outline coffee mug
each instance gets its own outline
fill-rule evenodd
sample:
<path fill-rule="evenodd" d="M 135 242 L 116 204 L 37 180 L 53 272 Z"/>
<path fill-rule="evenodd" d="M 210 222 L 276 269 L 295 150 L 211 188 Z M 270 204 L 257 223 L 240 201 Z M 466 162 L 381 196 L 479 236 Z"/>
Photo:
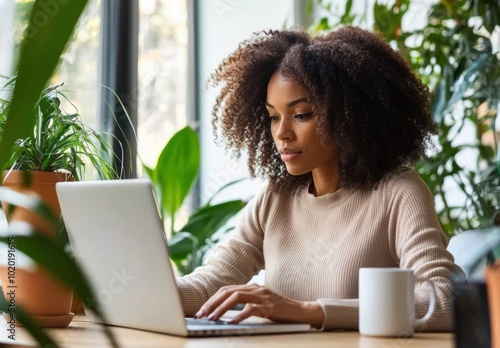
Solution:
<path fill-rule="evenodd" d="M 416 277 L 412 269 L 390 268 L 361 268 L 359 272 L 359 331 L 362 335 L 396 337 L 408 337 L 413 335 L 415 327 L 428 321 L 434 312 L 435 304 L 435 291 L 433 283 L 427 277 Z M 415 282 L 426 281 L 429 285 L 430 304 L 426 315 L 419 319 L 415 319 L 415 309 L 414 292 Z"/>

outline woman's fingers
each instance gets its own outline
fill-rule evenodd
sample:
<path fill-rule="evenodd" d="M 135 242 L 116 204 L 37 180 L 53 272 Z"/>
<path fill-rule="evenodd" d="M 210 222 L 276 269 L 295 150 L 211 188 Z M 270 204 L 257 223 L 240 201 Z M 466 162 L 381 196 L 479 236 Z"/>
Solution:
<path fill-rule="evenodd" d="M 196 315 L 197 318 L 206 317 L 212 320 L 217 320 L 227 311 L 233 308 L 237 304 L 246 304 L 243 310 L 238 313 L 231 321 L 233 323 L 238 323 L 251 316 L 257 316 L 267 318 L 276 321 L 280 321 L 302 323 L 310 323 L 316 327 L 321 327 L 324 320 L 324 314 L 323 310 L 319 304 L 315 302 L 304 302 L 293 300 L 275 293 L 264 286 L 253 285 L 224 286 L 204 304 Z"/>
<path fill-rule="evenodd" d="M 262 304 L 248 303 L 243 310 L 239 313 L 235 317 L 231 319 L 230 323 L 238 323 L 247 318 L 252 316 L 256 316 L 260 317 L 267 318 L 271 317 L 274 312 L 274 306 L 269 304 Z"/>
<path fill-rule="evenodd" d="M 224 313 L 233 308 L 238 304 L 242 303 L 246 303 L 259 304 L 266 299 L 253 293 L 246 290 L 234 290 L 224 301 L 216 306 L 208 307 L 206 312 L 211 313 L 208 315 L 208 319 L 215 320 L 219 319 Z"/>
<path fill-rule="evenodd" d="M 241 317 L 240 321 L 249 316 L 256 315 L 263 317 L 267 317 L 271 316 L 274 310 L 274 306 L 271 300 L 273 293 L 266 288 L 252 284 L 250 285 L 243 285 L 223 287 L 203 305 L 195 316 L 199 318 L 206 316 L 212 320 L 217 320 L 227 311 L 231 309 L 236 305 L 242 303 L 248 304 L 243 311 L 237 316 Z"/>

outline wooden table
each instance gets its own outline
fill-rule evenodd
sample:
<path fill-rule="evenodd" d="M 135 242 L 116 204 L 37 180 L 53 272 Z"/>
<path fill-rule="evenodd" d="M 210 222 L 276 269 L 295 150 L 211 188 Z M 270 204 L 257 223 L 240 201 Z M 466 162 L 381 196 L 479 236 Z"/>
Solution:
<path fill-rule="evenodd" d="M 411 338 L 375 338 L 362 336 L 357 332 L 325 332 L 313 331 L 305 333 L 241 336 L 213 337 L 209 338 L 184 338 L 125 328 L 111 327 L 121 347 L 146 348 L 160 347 L 211 348 L 267 347 L 292 348 L 315 347 L 370 348 L 454 348 L 453 333 L 417 333 Z M 51 335 L 62 347 L 68 348 L 110 347 L 109 343 L 104 335 L 100 325 L 92 323 L 84 316 L 77 316 L 67 329 L 52 329 L 48 330 Z M 16 338 L 15 342 L 7 338 L 5 322 L 0 323 L 0 347 L 36 347 L 35 343 L 26 331 L 22 328 L 16 328 Z"/>

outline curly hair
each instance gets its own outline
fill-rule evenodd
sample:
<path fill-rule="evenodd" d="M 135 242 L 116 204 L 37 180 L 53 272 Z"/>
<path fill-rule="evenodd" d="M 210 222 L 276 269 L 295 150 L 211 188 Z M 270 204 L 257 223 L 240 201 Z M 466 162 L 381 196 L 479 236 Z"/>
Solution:
<path fill-rule="evenodd" d="M 300 29 L 262 31 L 240 44 L 237 50 L 225 58 L 208 80 L 215 87 L 221 87 L 212 112 L 213 131 L 218 145 L 222 136 L 226 150 L 232 150 L 232 155 L 239 158 L 243 151 L 247 153 L 249 172 L 252 178 L 260 177 L 269 181 L 270 188 L 277 192 L 294 192 L 306 186 L 311 180 L 311 173 L 295 176 L 289 174 L 275 146 L 271 133 L 269 115 L 265 107 L 268 81 L 275 71 L 301 85 L 308 93 L 308 99 L 317 117 L 319 139 L 332 139 L 338 163 L 339 183 L 342 188 L 357 190 L 373 189 L 385 175 L 403 167 L 411 166 L 425 154 L 426 147 L 432 143 L 430 137 L 438 131 L 431 115 L 428 90 L 401 55 L 376 34 L 353 26 L 346 26 L 322 35 L 312 36 Z"/>

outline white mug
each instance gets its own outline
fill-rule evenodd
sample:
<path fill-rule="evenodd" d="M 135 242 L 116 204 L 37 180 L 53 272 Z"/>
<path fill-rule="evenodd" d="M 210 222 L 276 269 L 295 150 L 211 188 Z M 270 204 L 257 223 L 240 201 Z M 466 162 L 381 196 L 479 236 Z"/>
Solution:
<path fill-rule="evenodd" d="M 435 304 L 435 291 L 433 283 L 426 277 L 415 277 L 412 269 L 390 268 L 360 268 L 359 273 L 359 331 L 362 335 L 394 337 L 408 337 L 413 335 L 415 327 L 428 321 L 434 312 Z M 419 319 L 415 319 L 415 312 L 414 289 L 416 281 L 423 281 L 429 283 L 429 290 L 430 302 L 428 310 L 425 316 Z"/>

